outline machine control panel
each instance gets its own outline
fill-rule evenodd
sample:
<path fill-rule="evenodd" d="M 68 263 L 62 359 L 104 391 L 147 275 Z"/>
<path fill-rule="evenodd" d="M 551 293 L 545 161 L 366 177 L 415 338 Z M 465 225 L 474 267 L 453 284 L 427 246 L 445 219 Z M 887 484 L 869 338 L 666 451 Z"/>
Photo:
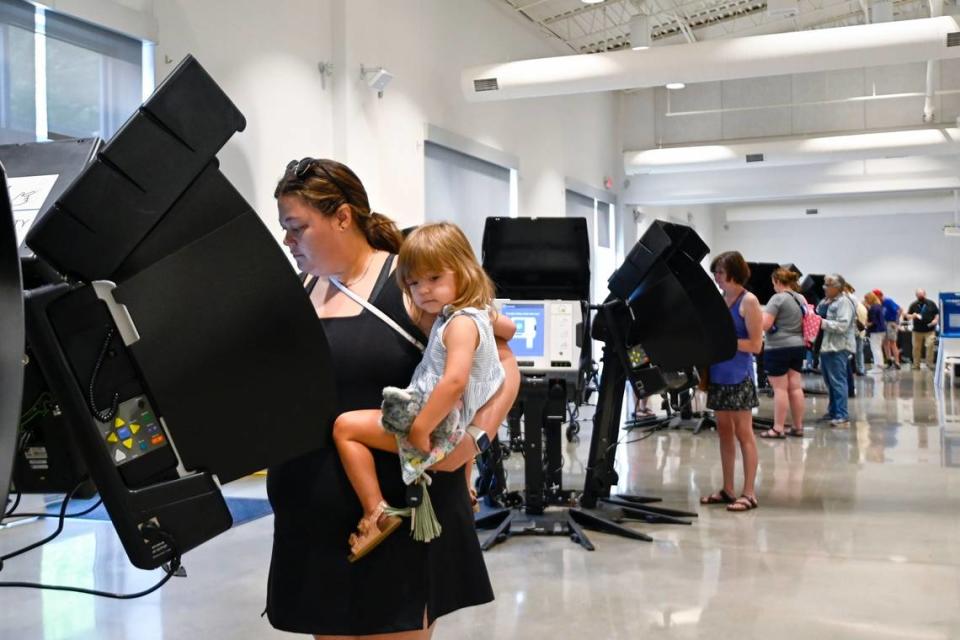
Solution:
<path fill-rule="evenodd" d="M 159 420 L 155 414 L 146 397 L 141 395 L 129 399 L 121 403 L 114 418 L 108 422 L 98 422 L 99 429 L 113 461 L 118 466 L 129 462 L 154 450 L 168 446 L 168 441 Z"/>
<path fill-rule="evenodd" d="M 495 304 L 499 312 L 511 318 L 518 329 L 510 344 L 522 373 L 545 374 L 551 376 L 574 375 L 578 372 L 581 348 L 579 334 L 582 328 L 582 309 L 579 301 L 559 300 L 528 300 L 496 299 Z"/>

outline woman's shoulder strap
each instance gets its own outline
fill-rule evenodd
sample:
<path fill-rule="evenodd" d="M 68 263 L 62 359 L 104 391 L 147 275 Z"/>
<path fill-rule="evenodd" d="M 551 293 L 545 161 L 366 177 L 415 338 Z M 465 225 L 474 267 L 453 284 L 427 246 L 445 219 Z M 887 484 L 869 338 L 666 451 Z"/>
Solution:
<path fill-rule="evenodd" d="M 387 281 L 392 275 L 392 265 L 396 255 L 391 253 L 387 257 L 382 267 L 370 296 L 370 300 L 376 300 Z"/>

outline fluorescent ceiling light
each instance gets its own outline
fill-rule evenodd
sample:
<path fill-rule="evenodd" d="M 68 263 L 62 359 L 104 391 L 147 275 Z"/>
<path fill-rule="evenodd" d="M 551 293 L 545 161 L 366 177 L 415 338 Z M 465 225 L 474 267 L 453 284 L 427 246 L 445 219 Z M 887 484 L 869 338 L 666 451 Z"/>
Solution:
<path fill-rule="evenodd" d="M 679 82 L 674 82 L 668 83 L 664 86 L 669 90 L 679 90 L 685 88 L 685 83 Z"/>
<path fill-rule="evenodd" d="M 585 4 L 598 4 L 604 1 L 605 0 L 583 0 L 581 1 Z"/>

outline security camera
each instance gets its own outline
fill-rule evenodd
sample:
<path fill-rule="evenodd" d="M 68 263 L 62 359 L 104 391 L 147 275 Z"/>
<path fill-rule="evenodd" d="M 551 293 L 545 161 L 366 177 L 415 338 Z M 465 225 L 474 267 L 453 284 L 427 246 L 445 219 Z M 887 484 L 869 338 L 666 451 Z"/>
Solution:
<path fill-rule="evenodd" d="M 369 68 L 361 66 L 361 73 L 369 87 L 381 94 L 392 80 L 394 76 L 383 67 Z"/>

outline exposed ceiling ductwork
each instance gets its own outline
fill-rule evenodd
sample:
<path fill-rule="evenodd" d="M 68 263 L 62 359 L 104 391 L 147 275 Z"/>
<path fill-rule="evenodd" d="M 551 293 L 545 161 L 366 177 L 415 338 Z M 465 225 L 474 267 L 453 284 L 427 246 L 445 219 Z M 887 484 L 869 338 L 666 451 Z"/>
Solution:
<path fill-rule="evenodd" d="M 639 51 L 622 51 L 535 59 L 472 67 L 463 71 L 461 77 L 462 90 L 470 102 L 563 95 L 660 86 L 674 82 L 695 83 L 925 61 L 960 57 L 960 27 L 953 16 L 942 16 L 934 18 L 708 41 L 660 47 Z"/>

